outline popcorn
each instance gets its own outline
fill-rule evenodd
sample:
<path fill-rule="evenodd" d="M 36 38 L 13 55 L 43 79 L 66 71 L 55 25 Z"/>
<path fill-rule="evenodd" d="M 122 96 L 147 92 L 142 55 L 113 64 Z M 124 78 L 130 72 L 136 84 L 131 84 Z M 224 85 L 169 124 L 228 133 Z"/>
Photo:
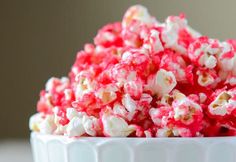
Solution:
<path fill-rule="evenodd" d="M 216 86 L 217 83 L 220 82 L 220 78 L 217 76 L 216 71 L 210 70 L 212 71 L 207 70 L 209 71 L 205 70 L 204 71 L 202 70 L 198 70 L 197 73 L 198 77 L 198 81 L 197 79 L 199 85 L 205 87 L 211 87 L 209 86 L 213 87 Z"/>
<path fill-rule="evenodd" d="M 113 101 L 117 98 L 116 91 L 117 93 L 118 89 L 115 85 L 110 84 L 110 85 L 105 86 L 107 87 L 102 87 L 97 91 L 96 96 L 104 103 L 102 104 L 107 104 Z"/>
<path fill-rule="evenodd" d="M 34 114 L 34 115 L 30 117 L 29 124 L 29 128 L 34 131 L 37 132 L 41 131 L 40 130 L 39 126 L 42 121 L 44 120 L 42 114 L 38 113 L 36 114 Z"/>
<path fill-rule="evenodd" d="M 122 99 L 122 103 L 128 111 L 133 113 L 137 108 L 137 106 L 136 101 L 131 98 L 129 94 L 125 94 Z"/>
<path fill-rule="evenodd" d="M 169 93 L 175 87 L 177 83 L 174 74 L 171 72 L 169 72 L 163 69 L 161 69 L 154 75 L 149 77 L 148 80 L 147 87 L 146 85 L 146 90 L 149 90 L 153 93 L 151 94 L 156 94 L 160 96 L 162 96 Z"/>
<path fill-rule="evenodd" d="M 146 8 L 140 5 L 136 5 L 129 8 L 120 22 L 110 23 L 101 28 L 95 37 L 94 42 L 85 44 L 84 49 L 78 52 L 74 63 L 67 77 L 58 78 L 54 77 L 50 78 L 41 92 L 37 105 L 37 113 L 30 118 L 29 127 L 33 131 L 45 134 L 62 135 L 70 137 L 92 136 L 97 137 L 192 137 L 219 136 L 236 136 L 236 40 L 221 41 L 202 36 L 188 25 L 184 15 L 174 16 L 169 16 L 163 24 L 151 16 Z"/>
<path fill-rule="evenodd" d="M 79 115 L 79 113 L 75 110 L 77 109 L 71 108 L 67 108 L 66 111 L 66 117 L 70 120 L 71 120 L 75 117 L 78 117 Z"/>
<path fill-rule="evenodd" d="M 125 137 L 132 133 L 134 130 L 135 132 L 135 127 L 131 125 L 128 125 L 126 121 L 123 119 L 117 116 L 104 114 L 102 117 L 102 120 L 104 132 L 105 136 L 114 137 Z"/>
<path fill-rule="evenodd" d="M 80 136 L 84 134 L 85 134 L 84 125 L 83 127 L 82 119 L 78 117 L 73 117 L 75 118 L 71 119 L 66 129 L 66 134 L 70 137 L 76 136 Z"/>
<path fill-rule="evenodd" d="M 235 95 L 236 90 L 234 88 L 233 90 L 225 91 L 223 91 L 209 104 L 208 109 L 210 113 L 210 114 L 215 115 L 223 116 L 231 114 L 236 108 L 236 93 Z"/>
<path fill-rule="evenodd" d="M 157 30 L 153 29 L 149 31 L 151 32 L 150 33 L 144 41 L 143 48 L 147 49 L 147 51 L 148 49 L 150 53 L 156 53 L 160 52 L 164 50 L 164 48 L 162 44 L 160 36 L 160 32 Z"/>
<path fill-rule="evenodd" d="M 56 126 L 54 122 L 54 117 L 50 115 L 47 115 L 43 121 L 42 119 L 42 121 L 39 125 L 38 127 L 40 131 L 40 133 L 45 134 L 51 134 L 56 130 Z"/>
<path fill-rule="evenodd" d="M 185 55 L 187 54 L 187 49 L 189 45 L 189 43 L 193 41 L 196 35 L 197 36 L 199 35 L 197 34 L 193 34 L 190 32 L 188 30 L 187 20 L 186 20 L 184 15 L 179 15 L 181 16 L 169 16 L 166 21 L 164 25 L 163 31 L 161 35 L 162 37 L 162 39 L 165 44 L 165 48 L 170 48 Z"/>
<path fill-rule="evenodd" d="M 86 133 L 91 136 L 95 136 L 100 134 L 100 129 L 101 129 L 100 127 L 99 120 L 95 117 L 92 116 L 88 117 L 85 116 L 83 119 L 83 126 L 85 130 Z"/>
<path fill-rule="evenodd" d="M 150 24 L 155 23 L 155 19 L 151 17 L 146 8 L 140 5 L 137 5 L 130 7 L 126 12 L 124 15 L 122 22 L 122 27 L 124 28 L 128 26 L 129 26 L 132 21 L 137 21 L 141 23 Z"/>
<path fill-rule="evenodd" d="M 210 39 L 206 37 L 201 37 L 197 39 L 191 44 L 190 45 L 188 50 L 189 56 L 189 58 L 197 65 L 211 69 L 215 68 L 217 64 L 217 56 L 220 52 L 221 48 L 220 47 L 220 43 L 218 40 Z"/>
<path fill-rule="evenodd" d="M 142 94 L 143 90 L 143 83 L 141 81 L 137 80 L 135 81 L 128 81 L 128 82 L 124 84 L 124 92 L 135 98 L 139 98 Z"/>
<path fill-rule="evenodd" d="M 174 119 L 177 121 L 181 121 L 183 124 L 188 125 L 192 124 L 193 122 L 197 122 L 196 124 L 202 121 L 203 115 L 201 106 L 195 102 L 190 99 L 186 97 L 183 99 L 179 100 L 175 100 L 172 104 L 172 105 L 174 108 Z"/>

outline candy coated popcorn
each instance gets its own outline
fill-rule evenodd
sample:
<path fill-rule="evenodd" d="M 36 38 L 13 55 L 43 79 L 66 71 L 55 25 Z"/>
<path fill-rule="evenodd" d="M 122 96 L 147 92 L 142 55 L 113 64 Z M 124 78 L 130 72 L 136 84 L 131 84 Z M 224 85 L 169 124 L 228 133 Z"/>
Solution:
<path fill-rule="evenodd" d="M 236 40 L 231 39 L 224 41 L 203 36 L 190 27 L 184 14 L 177 16 L 169 16 L 163 24 L 155 19 L 144 6 L 136 5 L 129 8 L 125 13 L 122 21 L 107 24 L 99 30 L 92 43 L 85 44 L 84 49 L 78 52 L 73 65 L 67 77 L 58 78 L 54 77 L 50 78 L 41 92 L 37 105 L 37 113 L 30 118 L 29 127 L 33 131 L 45 134 L 62 135 L 70 137 L 92 136 L 97 137 L 192 137 L 219 136 L 236 136 Z"/>

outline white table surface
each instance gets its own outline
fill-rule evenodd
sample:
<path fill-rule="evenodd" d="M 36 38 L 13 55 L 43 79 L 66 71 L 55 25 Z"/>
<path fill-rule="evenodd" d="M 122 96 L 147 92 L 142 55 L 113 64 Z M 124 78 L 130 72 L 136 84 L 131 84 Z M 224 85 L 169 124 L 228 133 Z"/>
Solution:
<path fill-rule="evenodd" d="M 23 140 L 7 140 L 1 141 L 0 139 L 0 162 L 33 162 L 33 158 L 32 157 L 30 145 L 29 141 Z"/>

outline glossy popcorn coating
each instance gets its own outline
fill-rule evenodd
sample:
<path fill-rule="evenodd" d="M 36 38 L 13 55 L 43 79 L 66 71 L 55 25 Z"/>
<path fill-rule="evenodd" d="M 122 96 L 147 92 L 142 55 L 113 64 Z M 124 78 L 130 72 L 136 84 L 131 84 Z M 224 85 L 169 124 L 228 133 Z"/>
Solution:
<path fill-rule="evenodd" d="M 223 42 L 203 36 L 189 27 L 185 15 L 169 16 L 164 23 L 157 21 L 155 17 L 151 16 L 146 8 L 140 5 L 136 5 L 129 8 L 125 13 L 122 21 L 109 24 L 100 29 L 94 39 L 94 43 L 85 44 L 84 49 L 78 53 L 68 77 L 58 78 L 52 77 L 46 84 L 45 89 L 41 91 L 39 100 L 37 104 L 37 113 L 30 118 L 30 129 L 44 134 L 64 135 L 70 137 L 92 136 L 99 137 L 191 137 L 218 136 L 235 136 L 236 123 L 236 40 L 227 40 Z"/>

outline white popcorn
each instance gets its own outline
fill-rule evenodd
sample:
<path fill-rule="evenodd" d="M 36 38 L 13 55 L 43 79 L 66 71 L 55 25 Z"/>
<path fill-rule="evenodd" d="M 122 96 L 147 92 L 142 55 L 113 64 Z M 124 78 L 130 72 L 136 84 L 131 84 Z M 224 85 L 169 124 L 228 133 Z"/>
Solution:
<path fill-rule="evenodd" d="M 111 137 L 125 137 L 132 133 L 134 130 L 135 132 L 135 127 L 131 125 L 128 125 L 126 121 L 122 118 L 117 116 L 105 114 L 102 117 L 103 128 L 104 130 L 104 134 Z"/>
<path fill-rule="evenodd" d="M 64 135 L 64 134 L 66 131 L 67 125 L 63 126 L 64 125 L 57 125 L 57 127 L 55 131 L 54 130 L 54 134 L 59 135 Z"/>
<path fill-rule="evenodd" d="M 30 117 L 29 124 L 29 126 L 30 130 L 39 132 L 40 130 L 39 126 L 42 121 L 43 121 L 42 114 L 38 113 L 36 114 L 34 114 L 34 115 Z"/>
<path fill-rule="evenodd" d="M 75 108 L 67 108 L 66 111 L 66 117 L 70 120 L 71 120 L 75 117 L 79 117 L 77 116 L 79 115 Z"/>
<path fill-rule="evenodd" d="M 171 92 L 174 87 L 175 87 L 177 83 L 174 74 L 172 72 L 164 70 L 165 69 L 161 69 L 153 76 L 148 78 L 148 82 L 146 88 L 146 89 L 151 91 L 154 94 L 159 94 L 157 95 L 162 96 Z"/>
<path fill-rule="evenodd" d="M 78 117 L 74 117 L 68 124 L 66 129 L 66 133 L 69 137 L 78 136 L 83 136 L 81 135 L 85 134 L 85 130 L 83 124 L 82 119 Z"/>
<path fill-rule="evenodd" d="M 47 115 L 39 125 L 39 127 L 40 133 L 45 134 L 51 134 L 56 130 L 56 126 L 54 122 L 54 116 L 52 115 Z"/>

